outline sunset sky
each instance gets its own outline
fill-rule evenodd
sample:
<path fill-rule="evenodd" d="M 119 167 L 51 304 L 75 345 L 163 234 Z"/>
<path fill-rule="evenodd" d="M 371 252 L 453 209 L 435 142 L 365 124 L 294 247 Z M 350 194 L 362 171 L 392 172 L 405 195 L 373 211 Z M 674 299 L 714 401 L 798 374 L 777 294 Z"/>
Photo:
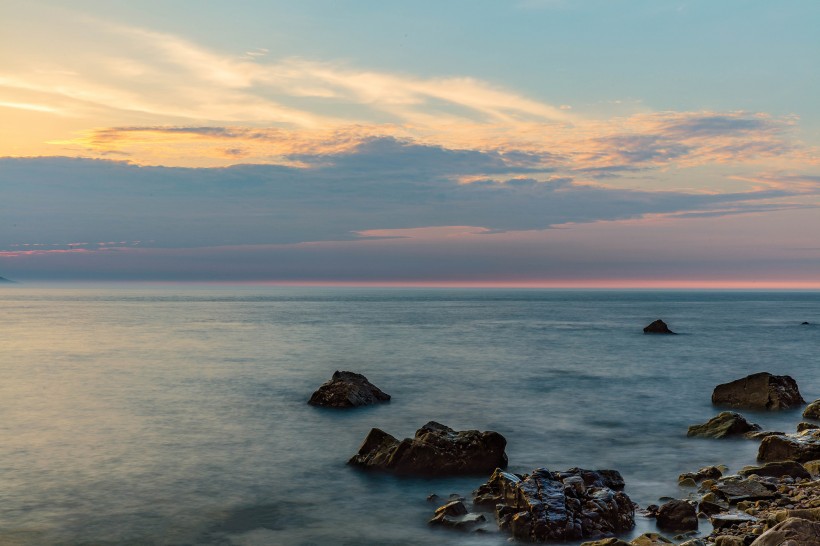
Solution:
<path fill-rule="evenodd" d="M 326 1 L 4 0 L 0 6 L 0 276 L 21 280 L 108 280 L 558 286 L 820 288 L 820 2 L 809 0 L 578 0 Z"/>

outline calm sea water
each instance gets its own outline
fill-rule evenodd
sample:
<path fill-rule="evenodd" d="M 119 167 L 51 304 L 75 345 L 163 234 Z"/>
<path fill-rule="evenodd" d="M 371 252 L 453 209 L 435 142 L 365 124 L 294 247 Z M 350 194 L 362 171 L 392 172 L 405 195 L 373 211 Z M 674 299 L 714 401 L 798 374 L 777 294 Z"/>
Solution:
<path fill-rule="evenodd" d="M 459 429 L 497 430 L 507 438 L 511 471 L 526 472 L 541 465 L 558 471 L 572 466 L 620 469 L 627 482 L 627 493 L 643 507 L 663 496 L 686 496 L 676 483 L 678 473 L 721 462 L 735 470 L 755 460 L 756 441 L 686 439 L 686 428 L 716 414 L 709 401 L 713 385 L 759 371 L 793 375 L 807 401 L 820 397 L 820 293 L 620 292 L 597 291 L 243 288 L 31 288 L 19 286 L 0 288 L 0 545 L 194 544 L 243 545 L 405 544 L 502 545 L 505 534 L 472 535 L 427 528 L 434 506 L 425 500 L 429 493 L 468 495 L 482 479 L 404 479 L 360 472 L 345 465 L 372 426 L 404 438 L 431 419 Z M 311 408 L 304 402 L 336 369 L 358 371 L 394 397 L 390 404 L 347 412 Z M 769 429 L 794 431 L 800 411 L 746 415 Z M 644 336 L 641 328 L 656 318 L 665 319 L 680 336 Z M 635 533 L 652 529 L 652 523 L 641 519 Z"/>

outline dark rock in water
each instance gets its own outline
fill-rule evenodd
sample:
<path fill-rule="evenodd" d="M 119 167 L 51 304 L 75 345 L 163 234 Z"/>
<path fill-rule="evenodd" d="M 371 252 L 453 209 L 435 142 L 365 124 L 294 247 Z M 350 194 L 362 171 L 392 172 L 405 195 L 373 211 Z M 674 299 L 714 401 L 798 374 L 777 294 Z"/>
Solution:
<path fill-rule="evenodd" d="M 679 483 L 687 479 L 690 479 L 696 483 L 699 483 L 704 480 L 708 479 L 715 480 L 722 477 L 722 471 L 718 468 L 714 466 L 709 466 L 700 469 L 692 474 L 692 472 L 679 475 L 678 479 Z"/>
<path fill-rule="evenodd" d="M 727 513 L 723 514 L 720 514 L 710 517 L 710 521 L 715 529 L 721 529 L 744 523 L 756 522 L 757 518 L 744 513 Z"/>
<path fill-rule="evenodd" d="M 676 334 L 670 330 L 665 322 L 659 319 L 653 322 L 644 328 L 643 331 L 646 334 Z"/>
<path fill-rule="evenodd" d="M 793 460 L 802 463 L 820 459 L 820 429 L 814 429 L 792 434 L 765 437 L 759 446 L 757 460 L 766 462 Z"/>
<path fill-rule="evenodd" d="M 778 435 L 782 435 L 786 432 L 778 431 L 751 431 L 743 435 L 745 439 L 757 440 L 761 440 L 769 436 Z"/>
<path fill-rule="evenodd" d="M 695 506 L 684 500 L 673 500 L 661 506 L 657 514 L 657 526 L 663 530 L 680 532 L 685 531 L 694 530 L 698 528 L 698 520 Z"/>
<path fill-rule="evenodd" d="M 810 479 L 811 476 L 804 466 L 797 462 L 788 460 L 789 461 L 783 461 L 766 463 L 762 466 L 746 466 L 737 473 L 742 476 L 749 476 L 754 475 L 779 478 L 785 476 L 789 476 L 796 479 Z"/>
<path fill-rule="evenodd" d="M 486 516 L 479 514 L 470 514 L 462 501 L 453 501 L 437 509 L 434 516 L 428 523 L 432 525 L 439 525 L 464 531 L 468 531 L 473 529 L 477 526 L 486 521 Z"/>
<path fill-rule="evenodd" d="M 750 546 L 815 546 L 820 543 L 820 522 L 816 522 L 798 518 L 790 518 L 779 523 L 755 539 Z"/>
<path fill-rule="evenodd" d="M 811 323 L 807 321 L 805 321 L 800 324 L 802 325 L 810 325 Z"/>
<path fill-rule="evenodd" d="M 431 421 L 416 431 L 413 439 L 399 440 L 379 429 L 373 427 L 357 453 L 347 463 L 369 469 L 388 471 L 403 475 L 437 476 L 452 475 L 472 475 L 486 473 L 498 467 L 507 467 L 507 457 L 505 452 L 506 440 L 501 434 L 493 431 L 482 432 L 475 430 L 457 431 L 438 423 Z"/>
<path fill-rule="evenodd" d="M 617 471 L 592 471 L 580 469 L 571 469 L 565 472 L 551 472 L 543 467 L 527 475 L 518 476 L 497 469 L 486 483 L 475 491 L 476 498 L 495 498 L 499 527 L 510 531 L 515 539 L 541 542 L 603 537 L 631 529 L 634 525 L 635 506 L 627 495 L 610 487 L 606 484 L 622 487 L 623 480 Z"/>
<path fill-rule="evenodd" d="M 388 401 L 392 398 L 372 384 L 363 375 L 347 371 L 336 371 L 328 382 L 324 383 L 313 394 L 308 402 L 309 405 L 336 408 L 350 408 L 374 404 Z"/>
<path fill-rule="evenodd" d="M 811 430 L 820 429 L 820 425 L 819 425 L 812 423 L 802 422 L 797 424 L 797 432 L 801 432 L 807 430 Z"/>
<path fill-rule="evenodd" d="M 819 420 L 820 418 L 820 400 L 816 400 L 808 405 L 802 414 L 803 418 Z"/>
<path fill-rule="evenodd" d="M 736 412 L 722 412 L 705 423 L 700 425 L 693 425 L 688 428 L 687 436 L 691 436 L 714 438 L 722 438 L 734 435 L 738 435 L 761 430 L 759 425 L 750 423 L 741 415 Z"/>
<path fill-rule="evenodd" d="M 736 504 L 742 501 L 750 501 L 770 499 L 779 496 L 775 490 L 775 486 L 750 479 L 741 479 L 735 477 L 727 479 L 723 479 L 711 488 L 717 496 L 722 498 L 730 504 Z"/>
<path fill-rule="evenodd" d="M 712 396 L 712 403 L 716 405 L 723 405 L 740 408 L 776 410 L 792 408 L 801 405 L 805 402 L 800 394 L 797 384 L 794 379 L 789 376 L 776 376 L 766 372 L 760 372 L 729 383 L 718 385 L 714 390 Z"/>

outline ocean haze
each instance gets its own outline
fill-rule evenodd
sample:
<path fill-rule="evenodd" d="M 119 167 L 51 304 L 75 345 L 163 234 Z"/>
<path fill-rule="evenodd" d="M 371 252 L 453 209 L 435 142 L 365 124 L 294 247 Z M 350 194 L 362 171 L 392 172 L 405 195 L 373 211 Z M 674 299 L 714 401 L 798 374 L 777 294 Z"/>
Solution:
<path fill-rule="evenodd" d="M 458 429 L 496 430 L 507 437 L 511 471 L 527 472 L 541 465 L 557 471 L 573 466 L 620 469 L 627 482 L 626 492 L 642 506 L 689 491 L 677 488 L 677 474 L 709 464 L 727 463 L 733 471 L 754 461 L 757 441 L 686 439 L 686 428 L 718 413 L 709 400 L 714 385 L 759 371 L 793 375 L 807 401 L 820 396 L 816 357 L 820 336 L 820 293 L 712 292 L 212 287 L 31 288 L 19 285 L 0 291 L 5 320 L 0 406 L 5 441 L 0 448 L 5 495 L 0 500 L 0 534 L 23 545 L 80 544 L 408 544 L 505 545 L 504 534 L 475 536 L 431 530 L 426 524 L 435 506 L 424 499 L 431 493 L 468 495 L 483 478 L 419 480 L 364 473 L 344 465 L 372 426 L 404 438 L 431 419 Z M 394 397 L 389 404 L 347 412 L 318 409 L 305 404 L 312 391 L 338 369 L 357 371 Z M 792 431 L 801 418 L 798 411 L 743 414 L 766 429 Z M 641 327 L 661 317 L 681 336 L 645 336 Z M 653 529 L 653 522 L 639 518 L 637 532 Z"/>

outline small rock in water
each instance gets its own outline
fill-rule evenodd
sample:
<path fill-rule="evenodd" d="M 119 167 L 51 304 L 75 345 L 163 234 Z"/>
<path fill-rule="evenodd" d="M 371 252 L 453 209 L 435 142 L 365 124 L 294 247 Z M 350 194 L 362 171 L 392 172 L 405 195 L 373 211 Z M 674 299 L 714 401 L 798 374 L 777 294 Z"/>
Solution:
<path fill-rule="evenodd" d="M 811 419 L 820 419 L 820 400 L 816 400 L 808 405 L 804 411 L 802 415 L 804 418 Z"/>
<path fill-rule="evenodd" d="M 820 425 L 814 424 L 812 423 L 802 422 L 797 424 L 797 432 L 801 432 L 805 430 L 812 430 L 819 429 Z"/>
<path fill-rule="evenodd" d="M 670 330 L 665 322 L 659 319 L 654 321 L 643 329 L 644 334 L 674 334 L 676 333 Z"/>
<path fill-rule="evenodd" d="M 697 512 L 694 506 L 685 500 L 676 500 L 667 503 L 660 507 L 657 514 L 657 524 L 659 528 L 670 531 L 683 531 L 694 530 L 698 528 Z"/>
<path fill-rule="evenodd" d="M 345 409 L 390 401 L 391 397 L 369 382 L 365 376 L 350 371 L 336 371 L 330 380 L 319 387 L 309 399 L 308 404 L 316 406 Z"/>
<path fill-rule="evenodd" d="M 712 395 L 712 404 L 741 408 L 775 410 L 792 408 L 801 405 L 805 402 L 794 379 L 789 376 L 776 376 L 766 372 L 761 372 L 727 383 L 716 386 Z"/>
<path fill-rule="evenodd" d="M 770 436 L 763 439 L 758 450 L 757 460 L 767 462 L 793 460 L 801 463 L 820 459 L 820 430 L 812 429 L 793 434 Z"/>
<path fill-rule="evenodd" d="M 705 423 L 700 425 L 693 425 L 688 428 L 687 436 L 692 436 L 714 438 L 722 438 L 734 435 L 738 435 L 761 430 L 759 425 L 750 423 L 741 415 L 736 412 L 722 412 Z"/>

